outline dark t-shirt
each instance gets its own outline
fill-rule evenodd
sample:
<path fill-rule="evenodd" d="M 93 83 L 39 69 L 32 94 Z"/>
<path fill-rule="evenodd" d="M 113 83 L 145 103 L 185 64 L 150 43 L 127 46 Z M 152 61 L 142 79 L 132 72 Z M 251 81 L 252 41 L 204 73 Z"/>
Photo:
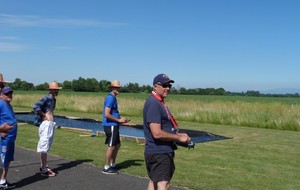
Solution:
<path fill-rule="evenodd" d="M 145 153 L 150 154 L 157 154 L 168 153 L 173 152 L 176 147 L 176 146 L 173 141 L 163 141 L 156 139 L 154 139 L 152 135 L 150 130 L 149 123 L 160 123 L 163 130 L 167 132 L 175 134 L 177 132 L 176 131 L 173 127 L 171 120 L 170 120 L 166 111 L 163 105 L 156 99 L 152 96 L 150 96 L 147 100 L 144 105 L 143 113 L 144 123 L 143 130 L 144 128 L 144 134 L 146 142 L 145 147 Z"/>

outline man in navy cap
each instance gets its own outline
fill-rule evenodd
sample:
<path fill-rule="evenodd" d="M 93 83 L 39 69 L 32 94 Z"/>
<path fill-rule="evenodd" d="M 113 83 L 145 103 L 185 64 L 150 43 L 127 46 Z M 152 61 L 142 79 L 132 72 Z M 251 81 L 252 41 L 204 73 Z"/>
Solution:
<path fill-rule="evenodd" d="M 172 80 L 165 74 L 159 74 L 154 78 L 153 83 L 153 90 L 150 97 L 147 100 L 144 105 L 143 114 L 143 120 L 144 126 L 143 126 L 146 143 L 145 144 L 145 159 L 147 171 L 148 175 L 150 179 L 147 189 L 150 190 L 160 189 L 161 190 L 168 190 L 170 187 L 170 180 L 171 180 L 175 170 L 174 158 L 176 146 L 176 142 L 188 144 L 192 139 L 185 133 L 178 133 L 178 126 L 176 121 L 173 117 L 170 111 L 165 104 L 164 99 L 168 96 L 174 80 Z"/>
<path fill-rule="evenodd" d="M 13 91 L 10 87 L 6 86 L 5 87 L 1 89 L 0 100 L 0 125 L 7 125 L 12 127 L 12 129 L 7 132 L 5 132 L 1 131 L 1 149 L 0 154 L 1 152 L 2 168 L 2 173 L 0 181 L 0 188 L 3 189 L 14 188 L 15 186 L 16 185 L 9 184 L 6 179 L 9 168 L 10 162 L 15 160 L 14 159 L 14 155 L 15 141 L 17 136 L 17 132 L 18 128 L 17 123 L 13 109 L 10 103 L 11 103 L 13 95 Z"/>

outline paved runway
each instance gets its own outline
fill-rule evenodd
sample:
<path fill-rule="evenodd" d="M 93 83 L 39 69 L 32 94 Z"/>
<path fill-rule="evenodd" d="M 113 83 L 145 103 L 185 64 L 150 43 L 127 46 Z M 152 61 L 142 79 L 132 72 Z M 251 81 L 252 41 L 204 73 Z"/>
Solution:
<path fill-rule="evenodd" d="M 125 174 L 121 170 L 119 175 L 106 175 L 101 173 L 102 168 L 96 167 L 83 161 L 76 161 L 66 160 L 56 156 L 48 155 L 48 162 L 52 169 L 60 173 L 55 177 L 45 177 L 40 175 L 39 170 L 39 155 L 37 152 L 17 147 L 16 146 L 15 155 L 15 161 L 11 163 L 7 179 L 11 183 L 16 185 L 15 189 L 30 190 L 57 190 L 61 189 L 66 190 L 89 190 L 93 189 L 106 190 L 145 190 L 148 183 L 148 179 Z M 183 188 L 172 187 L 171 190 L 182 190 Z"/>

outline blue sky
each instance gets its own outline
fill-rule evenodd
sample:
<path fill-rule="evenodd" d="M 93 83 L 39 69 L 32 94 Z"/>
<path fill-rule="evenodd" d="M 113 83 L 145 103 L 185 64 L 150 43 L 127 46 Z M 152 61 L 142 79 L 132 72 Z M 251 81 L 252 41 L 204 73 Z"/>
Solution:
<path fill-rule="evenodd" d="M 35 0 L 0 0 L 0 70 L 6 80 L 14 81 L 16 77 L 36 85 L 54 80 L 61 82 L 75 79 L 79 77 L 92 78 L 99 80 L 111 80 L 118 79 L 124 85 L 130 82 L 142 85 L 151 85 L 154 76 L 163 72 L 176 81 L 174 87 L 197 88 L 217 88 L 221 87 L 229 91 L 266 90 L 280 88 L 300 88 L 299 72 L 300 68 L 300 1 L 296 0 L 84 0 L 53 0 L 49 1 Z"/>

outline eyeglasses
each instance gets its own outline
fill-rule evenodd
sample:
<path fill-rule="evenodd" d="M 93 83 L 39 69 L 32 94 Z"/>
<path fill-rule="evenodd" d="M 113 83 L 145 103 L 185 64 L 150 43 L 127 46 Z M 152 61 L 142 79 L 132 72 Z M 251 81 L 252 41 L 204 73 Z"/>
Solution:
<path fill-rule="evenodd" d="M 164 84 L 158 83 L 156 84 L 164 88 L 172 88 L 172 85 L 167 83 L 168 84 Z"/>

